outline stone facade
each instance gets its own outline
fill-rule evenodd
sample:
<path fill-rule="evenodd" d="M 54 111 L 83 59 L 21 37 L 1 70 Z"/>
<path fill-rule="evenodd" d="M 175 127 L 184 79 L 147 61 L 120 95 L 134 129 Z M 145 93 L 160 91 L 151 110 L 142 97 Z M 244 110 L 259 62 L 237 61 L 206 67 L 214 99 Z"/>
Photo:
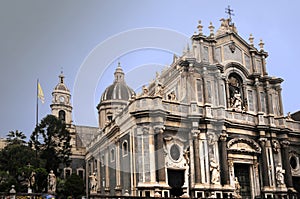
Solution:
<path fill-rule="evenodd" d="M 254 38 L 250 34 L 249 43 L 238 35 L 237 29 L 230 19 L 222 19 L 220 28 L 216 31 L 211 23 L 209 36 L 202 34 L 203 27 L 199 21 L 198 30 L 191 38 L 192 45 L 179 57 L 174 55 L 173 63 L 160 74 L 149 85 L 144 86 L 141 94 L 136 94 L 125 84 L 125 75 L 120 65 L 116 69 L 114 83 L 105 90 L 97 107 L 99 115 L 99 128 L 96 135 L 86 147 L 86 153 L 81 156 L 85 160 L 87 191 L 91 194 L 146 196 L 160 196 L 226 198 L 253 198 L 257 196 L 282 197 L 290 193 L 299 192 L 300 172 L 299 156 L 300 152 L 300 122 L 284 116 L 281 93 L 282 79 L 269 76 L 266 69 L 266 59 L 269 55 L 264 49 L 264 44 L 260 40 L 258 49 L 253 45 Z M 56 105 L 52 105 L 55 115 L 55 110 Z M 65 106 L 67 115 L 69 109 Z"/>

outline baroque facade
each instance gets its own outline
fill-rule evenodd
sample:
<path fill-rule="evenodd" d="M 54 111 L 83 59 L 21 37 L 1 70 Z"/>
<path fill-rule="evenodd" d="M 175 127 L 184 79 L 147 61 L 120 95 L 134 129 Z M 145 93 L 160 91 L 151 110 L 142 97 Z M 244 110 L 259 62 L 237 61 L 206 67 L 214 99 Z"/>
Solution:
<path fill-rule="evenodd" d="M 125 83 L 125 75 L 119 63 L 114 74 L 114 82 L 104 92 L 97 107 L 99 118 L 99 128 L 79 127 L 71 124 L 70 91 L 58 88 L 63 83 L 63 76 L 53 93 L 52 113 L 69 123 L 72 135 L 73 147 L 83 140 L 82 149 L 73 151 L 78 160 L 74 161 L 74 169 L 78 161 L 85 171 L 86 185 L 88 194 L 175 197 L 222 198 L 253 198 L 257 196 L 272 197 L 283 197 L 290 193 L 299 193 L 300 175 L 300 122 L 289 116 L 284 116 L 283 104 L 281 94 L 281 85 L 283 79 L 269 76 L 266 69 L 266 59 L 269 55 L 264 49 L 264 43 L 259 41 L 259 49 L 254 46 L 254 39 L 251 34 L 248 42 L 240 37 L 235 26 L 230 19 L 221 19 L 221 24 L 216 32 L 212 24 L 209 25 L 210 35 L 204 35 L 202 31 L 203 27 L 199 21 L 198 30 L 191 38 L 192 45 L 180 56 L 174 56 L 172 64 L 166 68 L 148 85 L 143 87 L 142 93 L 137 94 Z"/>

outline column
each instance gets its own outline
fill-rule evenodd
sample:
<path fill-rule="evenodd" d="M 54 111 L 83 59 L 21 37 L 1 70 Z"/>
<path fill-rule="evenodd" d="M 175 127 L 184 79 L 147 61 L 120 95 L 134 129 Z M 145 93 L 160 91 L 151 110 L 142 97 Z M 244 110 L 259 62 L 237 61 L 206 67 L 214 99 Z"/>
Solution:
<path fill-rule="evenodd" d="M 261 138 L 259 139 L 261 146 L 261 152 L 262 168 L 263 185 L 265 188 L 265 186 L 269 186 L 268 168 L 267 161 L 266 147 L 266 143 L 267 139 L 265 138 Z"/>
<path fill-rule="evenodd" d="M 290 143 L 286 140 L 285 140 L 281 142 L 282 149 L 282 157 L 283 167 L 285 170 L 285 182 L 287 187 L 289 188 L 293 188 L 293 183 L 291 169 L 289 161 L 289 145 Z"/>
<path fill-rule="evenodd" d="M 110 186 L 109 171 L 109 147 L 107 147 L 105 155 L 105 194 L 108 195 L 109 195 L 110 191 Z"/>
<path fill-rule="evenodd" d="M 199 138 L 198 140 L 199 136 L 200 130 L 193 129 L 195 130 L 192 130 L 193 139 L 194 153 L 194 161 L 195 177 L 195 184 L 200 184 L 201 182 L 201 177 L 200 164 L 199 147 Z"/>
<path fill-rule="evenodd" d="M 227 154 L 227 142 L 226 142 L 228 135 L 224 131 L 220 136 L 220 158 L 221 180 L 221 184 L 224 185 L 228 185 L 230 184 L 229 175 L 228 159 Z"/>
<path fill-rule="evenodd" d="M 269 75 L 268 74 L 266 70 L 266 66 L 265 55 L 263 55 L 262 58 L 262 64 L 263 76 Z"/>
<path fill-rule="evenodd" d="M 277 89 L 279 101 L 280 111 L 279 111 L 281 116 L 283 116 L 283 106 L 281 93 L 282 89 L 279 85 L 277 88 Z"/>
<path fill-rule="evenodd" d="M 242 105 L 243 105 L 242 109 L 246 111 L 248 111 L 248 107 L 247 94 L 246 83 L 243 83 L 242 87 L 243 91 L 243 100 Z"/>
<path fill-rule="evenodd" d="M 230 108 L 231 107 L 230 100 L 229 85 L 228 78 L 226 81 L 225 79 L 226 85 L 226 94 L 227 108 Z"/>
<path fill-rule="evenodd" d="M 157 168 L 156 168 L 158 176 L 158 182 L 160 183 L 164 183 L 166 182 L 165 171 L 165 161 L 163 145 L 163 134 L 164 126 L 158 126 L 154 127 L 156 135 L 155 138 L 156 147 L 157 161 Z"/>
<path fill-rule="evenodd" d="M 116 174 L 116 183 L 115 192 L 117 196 L 120 196 L 121 194 L 122 189 L 121 188 L 121 184 L 120 180 L 121 182 L 120 169 L 120 142 L 119 138 L 117 138 L 115 139 L 116 151 L 115 158 L 116 162 L 116 166 L 115 170 Z"/>
<path fill-rule="evenodd" d="M 261 112 L 262 110 L 260 96 L 259 87 L 259 83 L 258 78 L 255 78 L 255 84 L 257 96 L 257 102 L 258 110 L 256 111 Z"/>
<path fill-rule="evenodd" d="M 270 97 L 270 94 L 272 98 L 272 95 L 270 91 L 270 86 L 268 81 L 266 81 L 266 90 L 267 104 L 268 114 L 274 114 L 273 107 L 273 101 Z"/>

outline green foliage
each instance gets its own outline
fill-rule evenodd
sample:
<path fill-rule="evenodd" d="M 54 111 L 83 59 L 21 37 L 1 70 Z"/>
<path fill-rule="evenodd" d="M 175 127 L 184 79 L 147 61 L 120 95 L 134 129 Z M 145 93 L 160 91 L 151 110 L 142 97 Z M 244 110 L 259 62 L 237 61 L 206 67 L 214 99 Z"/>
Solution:
<path fill-rule="evenodd" d="M 73 174 L 67 178 L 64 185 L 64 195 L 67 196 L 72 196 L 72 198 L 78 198 L 78 197 L 83 195 L 84 193 L 84 183 L 82 178 L 75 174 Z"/>
<path fill-rule="evenodd" d="M 10 176 L 11 176 L 17 179 L 20 173 L 20 168 L 22 168 L 28 164 L 33 165 L 35 160 L 34 158 L 35 156 L 35 152 L 29 147 L 25 145 L 13 144 L 11 145 L 7 145 L 0 153 L 0 170 L 3 171 L 8 172 Z"/>
<path fill-rule="evenodd" d="M 66 127 L 66 125 L 63 121 L 52 115 L 47 115 L 35 129 L 30 138 L 29 144 L 39 151 L 40 157 L 45 160 L 45 167 L 48 172 L 51 170 L 57 171 L 60 163 L 67 165 L 71 162 L 69 156 L 71 155 L 70 134 Z M 41 143 L 39 138 L 43 141 Z"/>
<path fill-rule="evenodd" d="M 39 168 L 35 169 L 35 184 L 33 185 L 34 187 L 35 192 L 36 192 L 40 193 L 45 191 L 46 189 L 47 191 L 47 178 L 48 174 L 46 170 L 47 169 L 42 168 Z"/>
<path fill-rule="evenodd" d="M 14 144 L 15 144 L 19 145 L 24 144 L 26 143 L 25 138 L 26 140 L 26 137 L 24 133 L 17 130 L 15 131 L 9 131 L 9 133 L 7 135 L 7 141 L 9 145 Z"/>

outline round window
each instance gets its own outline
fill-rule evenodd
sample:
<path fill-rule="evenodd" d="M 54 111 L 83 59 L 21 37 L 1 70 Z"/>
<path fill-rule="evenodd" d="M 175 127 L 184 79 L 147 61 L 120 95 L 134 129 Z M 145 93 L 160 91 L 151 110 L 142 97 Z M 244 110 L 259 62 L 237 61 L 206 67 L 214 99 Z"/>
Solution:
<path fill-rule="evenodd" d="M 297 167 L 297 160 L 295 156 L 291 156 L 290 159 L 290 164 L 292 168 L 292 169 L 296 169 Z"/>
<path fill-rule="evenodd" d="M 173 160 L 175 160 L 175 161 L 179 159 L 180 157 L 180 150 L 178 145 L 175 144 L 171 146 L 170 150 L 170 154 Z"/>

